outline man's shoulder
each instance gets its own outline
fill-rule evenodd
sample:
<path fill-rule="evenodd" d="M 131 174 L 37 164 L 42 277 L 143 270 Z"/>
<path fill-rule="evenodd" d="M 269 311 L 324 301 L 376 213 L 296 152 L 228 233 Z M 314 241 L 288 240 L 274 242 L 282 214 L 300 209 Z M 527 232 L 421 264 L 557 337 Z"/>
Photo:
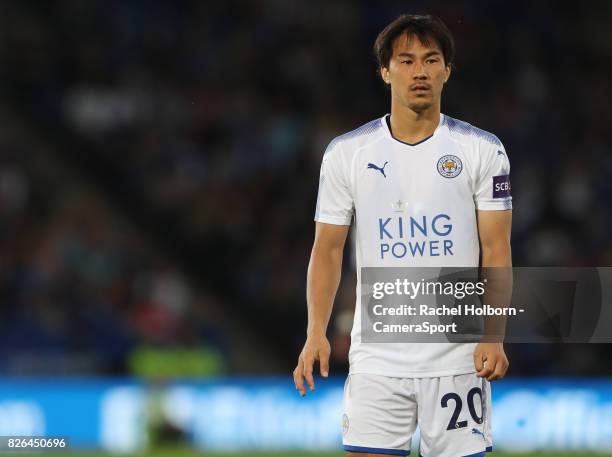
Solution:
<path fill-rule="evenodd" d="M 377 118 L 366 123 L 355 129 L 335 137 L 330 143 L 326 152 L 328 152 L 335 148 L 337 145 L 341 145 L 341 148 L 346 151 L 354 151 L 362 147 L 366 146 L 371 142 L 378 139 L 383 133 L 382 118 Z"/>
<path fill-rule="evenodd" d="M 496 135 L 488 131 L 479 128 L 467 122 L 445 115 L 444 114 L 443 124 L 448 130 L 450 135 L 460 140 L 475 141 L 482 141 L 499 147 L 503 147 L 502 143 Z"/>

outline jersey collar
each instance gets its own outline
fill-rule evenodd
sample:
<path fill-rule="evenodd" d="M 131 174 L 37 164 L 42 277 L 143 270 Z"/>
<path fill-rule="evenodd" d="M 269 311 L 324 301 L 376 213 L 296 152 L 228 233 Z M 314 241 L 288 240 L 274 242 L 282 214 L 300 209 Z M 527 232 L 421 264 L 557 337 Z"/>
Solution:
<path fill-rule="evenodd" d="M 425 142 L 433 137 L 437 134 L 444 122 L 444 114 L 440 113 L 440 120 L 438 125 L 432 134 L 416 143 L 408 143 L 398 139 L 393 136 L 390 129 L 389 121 L 390 117 L 390 113 L 386 113 L 381 119 L 381 123 L 385 132 L 388 137 L 397 142 L 404 145 L 412 147 L 417 146 Z"/>

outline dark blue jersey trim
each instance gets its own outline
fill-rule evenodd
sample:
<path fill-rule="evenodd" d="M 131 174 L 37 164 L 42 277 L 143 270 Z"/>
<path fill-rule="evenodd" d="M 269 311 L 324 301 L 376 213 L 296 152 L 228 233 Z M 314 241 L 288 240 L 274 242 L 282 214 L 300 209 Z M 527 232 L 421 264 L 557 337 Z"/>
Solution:
<path fill-rule="evenodd" d="M 358 446 L 344 445 L 343 447 L 345 451 L 351 452 L 364 453 L 385 454 L 389 455 L 406 456 L 410 454 L 410 450 L 406 450 L 388 449 L 380 448 L 364 447 Z"/>
<path fill-rule="evenodd" d="M 490 447 L 486 447 L 485 451 L 478 453 L 469 455 L 463 457 L 483 457 L 487 454 L 486 453 L 492 452 L 493 449 L 492 446 L 488 446 Z"/>
<path fill-rule="evenodd" d="M 431 135 L 415 143 L 410 143 L 400 140 L 393 136 L 393 134 L 391 130 L 390 122 L 390 118 L 389 116 L 385 116 L 385 121 L 388 127 L 388 128 L 391 138 L 400 143 L 410 146 L 416 146 L 428 140 L 434 136 L 434 134 Z"/>
<path fill-rule="evenodd" d="M 394 140 L 399 142 L 405 145 L 412 146 L 416 146 L 428 140 L 433 137 L 433 134 L 416 143 L 411 143 L 405 142 L 396 138 L 392 135 L 392 137 Z"/>
<path fill-rule="evenodd" d="M 493 449 L 492 446 L 488 446 L 484 451 L 474 454 L 469 455 L 463 457 L 483 457 L 487 454 L 486 453 L 492 452 Z M 419 457 L 424 457 L 423 455 L 419 453 Z"/>

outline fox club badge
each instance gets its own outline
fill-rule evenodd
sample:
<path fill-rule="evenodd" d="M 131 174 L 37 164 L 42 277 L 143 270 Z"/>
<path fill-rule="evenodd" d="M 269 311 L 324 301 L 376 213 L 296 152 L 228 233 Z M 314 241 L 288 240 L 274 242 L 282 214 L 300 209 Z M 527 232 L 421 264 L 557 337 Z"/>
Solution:
<path fill-rule="evenodd" d="M 438 171 L 443 177 L 448 178 L 453 178 L 457 176 L 461 173 L 463 167 L 462 162 L 460 158 L 454 155 L 445 155 L 438 160 L 437 167 Z"/>

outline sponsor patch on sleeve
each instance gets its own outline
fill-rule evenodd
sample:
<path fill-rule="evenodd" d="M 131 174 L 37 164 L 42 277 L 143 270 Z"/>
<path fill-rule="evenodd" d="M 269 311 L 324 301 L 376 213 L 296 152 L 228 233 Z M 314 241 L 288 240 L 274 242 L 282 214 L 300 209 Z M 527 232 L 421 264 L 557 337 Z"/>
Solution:
<path fill-rule="evenodd" d="M 493 176 L 493 198 L 505 198 L 511 196 L 511 189 L 509 175 L 502 175 L 498 176 Z"/>

